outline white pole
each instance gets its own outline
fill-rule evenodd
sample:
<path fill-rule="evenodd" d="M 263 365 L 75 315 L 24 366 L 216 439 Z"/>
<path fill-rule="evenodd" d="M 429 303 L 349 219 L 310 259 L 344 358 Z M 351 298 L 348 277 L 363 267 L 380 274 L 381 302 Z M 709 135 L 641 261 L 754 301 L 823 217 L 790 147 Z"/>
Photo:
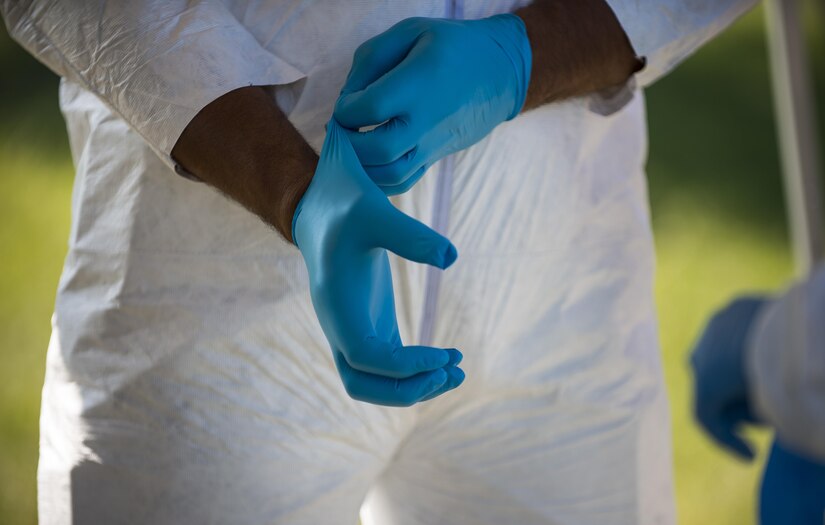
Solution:
<path fill-rule="evenodd" d="M 801 2 L 796 0 L 768 0 L 765 5 L 769 53 L 770 57 L 775 108 L 784 177 L 785 192 L 796 267 L 800 277 L 806 275 L 817 262 L 823 260 L 823 219 L 819 181 L 820 168 L 819 145 L 815 123 L 815 105 L 811 93 L 811 86 L 801 21 Z"/>

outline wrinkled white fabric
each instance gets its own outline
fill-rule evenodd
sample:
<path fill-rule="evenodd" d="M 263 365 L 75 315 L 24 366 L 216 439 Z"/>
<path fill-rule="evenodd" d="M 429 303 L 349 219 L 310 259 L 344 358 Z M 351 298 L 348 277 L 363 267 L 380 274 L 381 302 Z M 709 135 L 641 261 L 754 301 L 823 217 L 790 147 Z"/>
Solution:
<path fill-rule="evenodd" d="M 69 250 L 57 297 L 42 404 L 39 509 L 41 523 L 245 523 L 354 524 L 364 497 L 364 524 L 673 524 L 669 421 L 657 342 L 652 287 L 654 260 L 643 168 L 646 152 L 644 103 L 640 92 L 610 117 L 595 113 L 586 98 L 545 106 L 503 124 L 479 144 L 434 167 L 412 191 L 394 200 L 406 213 L 442 225 L 461 253 L 457 264 L 443 275 L 436 301 L 425 301 L 427 269 L 393 259 L 399 321 L 405 342 L 415 343 L 424 319 L 435 319 L 432 344 L 461 348 L 468 379 L 457 391 L 410 409 L 391 409 L 354 402 L 346 396 L 312 309 L 301 256 L 255 217 L 209 188 L 173 175 L 169 153 L 182 128 L 204 104 L 236 86 L 271 83 L 276 101 L 316 151 L 357 45 L 408 16 L 476 18 L 514 9 L 514 1 L 324 2 L 225 1 L 221 2 L 70 2 L 5 0 L 2 11 L 13 36 L 64 78 L 60 94 L 77 170 Z M 638 51 L 649 55 L 649 72 L 660 71 L 729 22 L 733 3 L 710 0 L 651 2 L 611 0 Z M 640 28 L 665 34 L 670 26 L 644 15 L 646 7 L 683 22 L 671 41 L 645 39 Z M 449 189 L 447 206 L 433 205 Z"/>
<path fill-rule="evenodd" d="M 795 285 L 765 307 L 751 332 L 746 352 L 746 366 L 749 394 L 758 415 L 775 428 L 778 436 L 785 445 L 803 454 L 825 461 L 825 266 L 821 266 L 810 278 Z"/>

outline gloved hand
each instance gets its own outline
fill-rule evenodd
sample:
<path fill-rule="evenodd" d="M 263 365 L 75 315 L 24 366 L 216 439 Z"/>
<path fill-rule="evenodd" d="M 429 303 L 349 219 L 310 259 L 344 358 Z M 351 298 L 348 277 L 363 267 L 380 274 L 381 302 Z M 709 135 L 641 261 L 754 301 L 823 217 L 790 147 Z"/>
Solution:
<path fill-rule="evenodd" d="M 439 395 L 458 386 L 464 379 L 464 373 L 456 366 L 463 356 L 456 350 L 402 345 L 397 324 L 389 262 L 385 248 L 407 259 L 446 269 L 457 259 L 457 250 L 448 240 L 426 226 L 396 209 L 363 170 L 343 130 L 333 119 L 330 123 L 314 177 L 297 207 L 293 221 L 293 237 L 302 254 L 308 271 L 312 302 L 323 330 L 331 346 L 336 364 L 346 390 L 354 399 L 382 405 L 405 406 Z"/>
<path fill-rule="evenodd" d="M 721 311 L 717 312 L 707 325 L 701 338 L 693 351 L 691 359 L 695 378 L 694 399 L 694 409 L 695 417 L 705 430 L 721 445 L 742 458 L 753 459 L 752 447 L 741 438 L 739 430 L 743 423 L 757 423 L 749 402 L 744 366 L 745 345 L 750 328 L 760 309 L 768 301 L 763 298 L 746 297 L 737 299 Z"/>
<path fill-rule="evenodd" d="M 345 128 L 358 156 L 371 178 L 389 195 L 406 192 L 434 162 L 479 141 L 501 122 L 515 117 L 523 106 L 530 78 L 531 50 L 524 24 L 518 16 L 506 14 L 479 20 L 457 20 L 414 18 L 403 20 L 385 32 L 367 41 L 356 50 L 351 70 L 335 107 L 334 117 Z M 382 124 L 371 131 L 359 132 L 359 128 Z"/>

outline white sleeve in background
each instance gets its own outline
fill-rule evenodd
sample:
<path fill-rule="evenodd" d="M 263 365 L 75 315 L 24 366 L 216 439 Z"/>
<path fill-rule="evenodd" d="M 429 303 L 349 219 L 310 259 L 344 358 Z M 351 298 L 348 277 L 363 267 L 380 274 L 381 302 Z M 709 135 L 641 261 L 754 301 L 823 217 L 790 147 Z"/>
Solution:
<path fill-rule="evenodd" d="M 825 266 L 821 266 L 811 278 L 795 286 L 770 304 L 761 312 L 749 337 L 746 358 L 746 370 L 750 398 L 756 412 L 761 418 L 775 427 L 778 436 L 783 443 L 804 455 L 825 461 Z"/>
<path fill-rule="evenodd" d="M 646 66 L 635 77 L 636 82 L 641 88 L 649 85 L 667 73 L 702 45 L 722 31 L 741 15 L 757 4 L 757 0 L 607 0 L 625 31 L 637 55 L 646 59 Z"/>
<path fill-rule="evenodd" d="M 218 2 L 190 2 L 179 0 L 96 2 L 81 0 L 0 0 L 0 8 L 11 36 L 53 71 L 93 92 L 138 132 L 170 167 L 175 166 L 169 154 L 185 127 L 205 105 L 231 90 L 248 85 L 274 85 L 294 82 L 304 75 L 284 60 L 264 49 L 224 5 Z"/>

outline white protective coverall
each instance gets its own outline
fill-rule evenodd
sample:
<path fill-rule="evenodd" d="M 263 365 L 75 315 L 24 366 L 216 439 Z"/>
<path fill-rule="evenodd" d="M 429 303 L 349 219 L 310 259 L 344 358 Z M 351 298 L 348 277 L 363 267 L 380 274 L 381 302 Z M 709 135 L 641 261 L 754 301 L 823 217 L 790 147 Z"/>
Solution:
<path fill-rule="evenodd" d="M 825 463 L 825 264 L 806 280 L 796 284 L 761 311 L 750 334 L 745 357 L 748 390 L 755 410 L 762 420 L 773 426 L 783 443 L 797 452 Z"/>
<path fill-rule="evenodd" d="M 393 200 L 401 209 L 447 233 L 461 253 L 457 264 L 445 273 L 393 259 L 399 322 L 405 343 L 457 347 L 463 351 L 467 381 L 456 391 L 406 410 L 354 402 L 345 393 L 312 308 L 301 254 L 255 217 L 209 187 L 175 175 L 169 153 L 183 129 L 204 105 L 236 87 L 269 84 L 280 107 L 316 151 L 358 44 L 410 16 L 478 18 L 515 9 L 514 0 L 327 1 L 165 1 L 1 0 L 6 24 L 15 39 L 64 78 L 59 92 L 77 171 L 69 249 L 58 291 L 42 401 L 39 511 L 41 523 L 353 524 L 360 510 L 366 524 L 673 524 L 669 419 L 658 346 L 652 287 L 654 256 L 645 182 L 646 128 L 643 96 L 587 97 L 545 106 L 498 126 L 484 141 L 435 165 L 412 191 Z M 648 85 L 750 7 L 754 0 L 609 0 L 637 52 L 649 62 L 634 82 Z"/>

